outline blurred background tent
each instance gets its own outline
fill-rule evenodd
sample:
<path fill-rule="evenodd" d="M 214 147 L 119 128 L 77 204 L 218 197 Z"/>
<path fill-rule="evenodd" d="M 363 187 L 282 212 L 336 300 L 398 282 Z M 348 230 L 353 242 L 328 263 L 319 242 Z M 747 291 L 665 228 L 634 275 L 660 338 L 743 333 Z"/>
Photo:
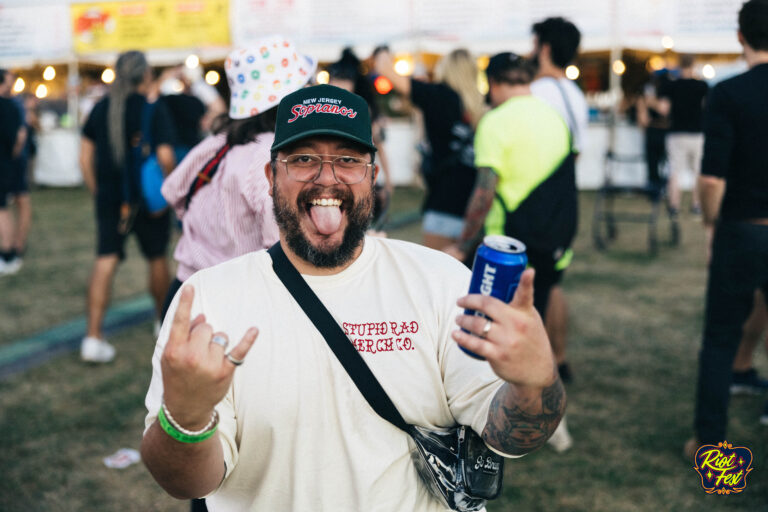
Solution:
<path fill-rule="evenodd" d="M 0 0 L 0 67 L 12 69 L 18 76 L 14 91 L 37 99 L 40 119 L 39 151 L 34 170 L 34 182 L 47 185 L 74 185 L 80 182 L 77 160 L 79 122 L 113 76 L 110 68 L 120 50 L 137 49 L 145 51 L 153 67 L 184 64 L 227 99 L 228 89 L 223 80 L 223 60 L 230 47 L 244 45 L 268 33 L 280 33 L 297 42 L 301 50 L 318 58 L 322 64 L 335 61 L 347 45 L 360 57 L 369 55 L 375 46 L 385 43 L 394 51 L 400 74 L 428 74 L 440 56 L 458 47 L 465 47 L 477 55 L 481 70 L 492 53 L 510 50 L 525 54 L 531 49 L 531 23 L 552 16 L 563 16 L 574 22 L 582 32 L 581 54 L 567 74 L 585 90 L 590 107 L 590 135 L 578 163 L 578 186 L 583 189 L 599 188 L 603 182 L 602 161 L 607 149 L 638 153 L 642 145 L 642 132 L 618 114 L 627 99 L 640 93 L 651 72 L 675 68 L 680 53 L 696 54 L 699 74 L 711 82 L 744 70 L 736 34 L 736 16 L 742 0 L 593 0 L 574 2 L 567 0 L 487 0 L 479 10 L 474 3 L 437 0 L 391 0 L 385 3 L 368 0 L 131 0 L 104 2 L 69 0 Z M 391 91 L 382 100 L 393 118 L 388 128 L 386 142 L 394 184 L 407 184 L 415 181 L 417 131 L 408 114 L 408 104 Z M 627 171 L 637 179 L 645 177 L 641 166 Z M 481 72 L 477 83 L 482 92 L 487 86 Z M 321 65 L 317 81 L 327 80 Z"/>

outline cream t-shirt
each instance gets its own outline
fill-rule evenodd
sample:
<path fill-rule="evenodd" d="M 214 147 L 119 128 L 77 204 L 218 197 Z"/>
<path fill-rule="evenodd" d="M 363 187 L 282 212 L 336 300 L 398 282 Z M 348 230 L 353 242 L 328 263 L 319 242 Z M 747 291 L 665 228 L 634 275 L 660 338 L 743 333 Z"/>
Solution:
<path fill-rule="evenodd" d="M 225 331 L 235 345 L 251 325 L 261 330 L 243 365 L 236 370 L 231 389 L 217 408 L 221 417 L 219 431 L 226 464 L 226 476 L 219 489 L 206 499 L 210 511 L 350 511 L 444 511 L 421 483 L 410 458 L 406 434 L 374 413 L 324 340 L 274 273 L 267 251 L 258 251 L 196 273 L 186 282 L 196 287 L 192 316 L 203 312 L 215 331 Z M 361 255 L 347 269 L 333 276 L 303 276 L 345 331 L 407 422 L 430 428 L 447 428 L 460 424 L 470 425 L 477 432 L 484 430 L 490 401 L 503 383 L 486 363 L 466 356 L 449 335 L 456 327 L 454 319 L 460 312 L 455 300 L 467 293 L 471 273 L 457 261 L 442 253 L 403 241 L 366 237 Z M 147 397 L 147 429 L 155 420 L 163 394 L 160 361 L 178 299 L 177 294 L 161 331 L 153 359 L 153 375 Z"/>

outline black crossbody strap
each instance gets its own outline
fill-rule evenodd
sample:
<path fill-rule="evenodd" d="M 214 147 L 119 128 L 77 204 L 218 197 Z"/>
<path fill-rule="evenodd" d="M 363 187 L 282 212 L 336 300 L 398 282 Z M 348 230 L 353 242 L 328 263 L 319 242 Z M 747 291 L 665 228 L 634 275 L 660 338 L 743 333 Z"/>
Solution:
<path fill-rule="evenodd" d="M 377 414 L 408 434 L 411 428 L 402 417 L 397 409 L 352 343 L 332 316 L 286 256 L 279 241 L 268 250 L 271 257 L 274 271 L 285 286 L 324 338 L 363 396 Z"/>

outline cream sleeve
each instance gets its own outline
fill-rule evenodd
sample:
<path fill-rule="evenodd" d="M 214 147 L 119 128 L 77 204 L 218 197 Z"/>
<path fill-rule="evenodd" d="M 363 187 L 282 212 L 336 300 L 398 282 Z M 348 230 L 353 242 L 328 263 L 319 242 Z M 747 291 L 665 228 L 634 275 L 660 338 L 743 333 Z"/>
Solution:
<path fill-rule="evenodd" d="M 144 435 L 156 420 L 162 402 L 163 392 L 163 384 L 161 364 L 161 357 L 170 334 L 171 326 L 178 304 L 181 289 L 192 284 L 195 288 L 195 295 L 191 312 L 191 318 L 205 312 L 204 303 L 205 305 L 204 291 L 200 283 L 199 274 L 195 274 L 186 281 L 173 299 L 160 331 L 152 359 L 153 372 L 150 384 L 145 400 L 145 405 L 148 412 L 145 418 L 145 424 Z M 221 443 L 226 469 L 225 477 L 222 482 L 227 478 L 237 463 L 238 453 L 236 441 L 237 425 L 233 402 L 233 393 L 231 385 L 229 390 L 225 397 L 216 407 L 219 417 L 218 436 Z"/>

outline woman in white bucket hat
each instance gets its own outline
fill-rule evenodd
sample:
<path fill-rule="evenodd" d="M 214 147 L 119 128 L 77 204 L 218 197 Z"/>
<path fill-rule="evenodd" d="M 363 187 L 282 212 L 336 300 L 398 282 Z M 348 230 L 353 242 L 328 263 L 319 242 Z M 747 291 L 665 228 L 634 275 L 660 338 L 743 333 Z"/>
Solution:
<path fill-rule="evenodd" d="M 166 179 L 161 192 L 182 222 L 182 235 L 173 254 L 178 263 L 177 275 L 169 290 L 163 315 L 183 282 L 197 271 L 252 251 L 268 248 L 278 240 L 278 230 L 273 214 L 269 186 L 262 170 L 270 158 L 270 147 L 273 143 L 277 106 L 283 97 L 305 86 L 315 74 L 316 60 L 298 52 L 292 42 L 276 34 L 263 39 L 250 46 L 236 49 L 230 53 L 225 62 L 225 68 L 231 94 L 229 110 L 214 127 L 214 133 L 195 146 L 178 166 Z"/>

